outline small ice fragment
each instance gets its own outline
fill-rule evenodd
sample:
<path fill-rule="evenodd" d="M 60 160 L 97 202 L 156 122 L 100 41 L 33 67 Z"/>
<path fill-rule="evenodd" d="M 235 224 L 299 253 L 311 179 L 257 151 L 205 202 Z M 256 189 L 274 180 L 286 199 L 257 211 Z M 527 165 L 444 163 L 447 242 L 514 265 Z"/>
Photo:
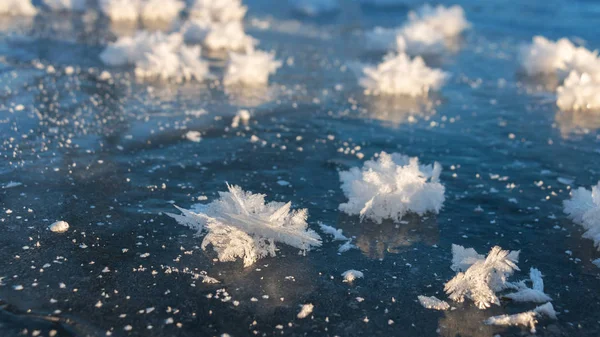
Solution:
<path fill-rule="evenodd" d="M 23 184 L 19 182 L 15 182 L 11 181 L 2 186 L 3 189 L 5 189 L 17 187 L 22 185 Z"/>
<path fill-rule="evenodd" d="M 553 319 L 557 319 L 555 310 L 550 302 L 537 307 L 534 310 L 512 315 L 500 315 L 491 317 L 483 322 L 488 325 L 511 326 L 524 326 L 530 328 L 531 334 L 536 332 L 537 317 L 548 316 L 546 317 Z"/>
<path fill-rule="evenodd" d="M 559 182 L 562 184 L 566 185 L 570 185 L 573 184 L 574 180 L 575 179 L 571 179 L 560 177 L 558 177 L 557 180 Z"/>
<path fill-rule="evenodd" d="M 516 292 L 504 295 L 503 297 L 505 297 L 517 302 L 524 302 L 545 303 L 553 300 L 551 297 L 544 293 L 544 285 L 541 272 L 535 268 L 530 268 L 530 279 L 532 283 L 532 288 L 529 288 L 522 283 L 515 284 L 518 289 Z"/>
<path fill-rule="evenodd" d="M 290 183 L 284 180 L 278 180 L 277 183 L 278 185 L 283 186 L 289 186 Z"/>
<path fill-rule="evenodd" d="M 314 307 L 314 305 L 309 303 L 310 304 L 307 304 L 301 305 L 301 310 L 297 315 L 297 316 L 299 319 L 303 319 L 310 315 L 313 311 Z"/>
<path fill-rule="evenodd" d="M 346 241 L 349 239 L 341 233 L 343 233 L 342 229 L 337 229 L 331 226 L 325 224 L 319 221 L 318 224 L 320 227 L 321 231 L 325 233 L 326 234 L 333 236 L 333 240 L 336 241 Z"/>
<path fill-rule="evenodd" d="M 348 270 L 341 274 L 341 275 L 344 279 L 343 282 L 350 283 L 351 283 L 356 279 L 361 278 L 365 277 L 364 276 L 363 272 L 356 270 L 350 269 L 352 270 Z"/>
<path fill-rule="evenodd" d="M 437 297 L 433 296 L 429 297 L 420 295 L 418 297 L 420 303 L 424 308 L 436 310 L 442 310 L 440 311 L 448 310 L 451 306 L 446 302 L 437 298 Z"/>
<path fill-rule="evenodd" d="M 65 221 L 56 221 L 49 226 L 50 231 L 57 233 L 63 233 L 69 230 L 69 224 Z"/>
<path fill-rule="evenodd" d="M 185 138 L 193 142 L 199 142 L 202 140 L 201 133 L 197 131 L 189 131 L 185 134 Z"/>
<path fill-rule="evenodd" d="M 338 253 L 343 253 L 349 251 L 349 250 L 357 248 L 356 245 L 352 244 L 352 239 L 349 239 L 348 241 L 341 245 L 340 246 L 338 249 Z"/>

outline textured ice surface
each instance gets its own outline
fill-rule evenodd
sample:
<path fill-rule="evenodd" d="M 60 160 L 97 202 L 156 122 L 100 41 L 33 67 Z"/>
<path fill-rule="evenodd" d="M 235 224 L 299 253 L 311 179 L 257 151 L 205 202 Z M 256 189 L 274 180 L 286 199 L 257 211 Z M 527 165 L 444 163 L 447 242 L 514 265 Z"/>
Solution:
<path fill-rule="evenodd" d="M 380 224 L 385 218 L 398 222 L 409 212 L 422 215 L 428 212 L 438 213 L 444 204 L 444 187 L 439 181 L 439 176 L 441 172 L 441 165 L 437 162 L 433 165 L 420 165 L 417 157 L 410 157 L 396 153 L 389 154 L 385 152 L 380 152 L 377 159 L 365 161 L 363 168 L 354 167 L 348 171 L 340 171 L 341 188 L 349 200 L 339 205 L 340 210 L 351 215 L 359 215 L 361 220 L 368 219 Z"/>

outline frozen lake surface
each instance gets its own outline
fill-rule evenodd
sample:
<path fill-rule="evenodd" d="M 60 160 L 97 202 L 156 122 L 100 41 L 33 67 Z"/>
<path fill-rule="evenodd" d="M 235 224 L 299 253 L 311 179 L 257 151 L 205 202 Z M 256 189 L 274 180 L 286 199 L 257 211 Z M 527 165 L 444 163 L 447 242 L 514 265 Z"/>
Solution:
<path fill-rule="evenodd" d="M 275 51 L 283 66 L 262 89 L 227 90 L 214 82 L 177 84 L 137 82 L 130 67 L 104 67 L 98 56 L 107 43 L 128 32 L 113 27 L 100 15 L 41 12 L 36 18 L 1 17 L 0 51 L 0 336 L 73 336 L 337 336 L 520 336 L 529 334 L 529 329 L 483 325 L 487 317 L 530 310 L 533 306 L 502 300 L 501 305 L 480 311 L 472 302 L 450 303 L 456 310 L 428 311 L 416 300 L 419 294 L 446 299 L 444 283 L 453 277 L 451 244 L 458 244 L 484 253 L 496 245 L 521 252 L 520 269 L 512 279 L 527 279 L 530 266 L 543 272 L 545 289 L 559 315 L 557 320 L 540 319 L 537 336 L 600 336 L 600 269 L 591 262 L 600 256 L 592 241 L 581 237 L 583 229 L 565 216 L 562 203 L 574 187 L 595 185 L 600 179 L 600 114 L 557 111 L 551 82 L 528 79 L 519 73 L 518 46 L 539 34 L 554 40 L 565 36 L 599 50 L 600 5 L 592 1 L 458 1 L 472 25 L 447 54 L 425 61 L 453 75 L 440 91 L 423 100 L 365 96 L 347 65 L 356 61 L 376 64 L 383 55 L 365 50 L 362 32 L 377 26 L 395 27 L 404 24 L 408 11 L 421 3 L 384 9 L 343 0 L 340 13 L 313 18 L 298 16 L 285 1 L 249 0 L 245 25 L 247 33 L 260 40 L 260 49 Z M 319 231 L 318 221 L 342 229 L 359 248 L 338 255 L 338 244 L 322 233 L 324 245 L 301 256 L 297 249 L 279 244 L 280 253 L 244 268 L 241 261 L 219 263 L 213 251 L 200 249 L 201 238 L 163 213 L 176 211 L 172 205 L 189 208 L 200 200 L 214 201 L 227 182 L 309 211 L 309 228 Z M 402 224 L 365 222 L 337 210 L 346 199 L 340 187 L 338 171 L 357 166 L 382 151 L 418 156 L 424 164 L 437 161 L 444 167 L 440 179 L 446 188 L 446 200 L 440 214 L 404 217 Z M 241 108 L 250 110 L 251 120 L 232 129 L 232 119 Z M 345 284 L 341 274 L 350 268 L 364 272 L 364 278 Z M 47 227 L 59 219 L 71 224 L 67 233 L 52 233 Z M 297 318 L 302 304 L 313 303 L 314 311 L 304 319 Z M 215 73 L 222 71 L 222 55 L 209 55 Z M 199 143 L 186 139 L 189 130 L 202 133 Z M 202 283 L 205 274 L 221 281 L 217 284 Z M 105 69 L 113 75 L 110 81 L 100 76 Z"/>

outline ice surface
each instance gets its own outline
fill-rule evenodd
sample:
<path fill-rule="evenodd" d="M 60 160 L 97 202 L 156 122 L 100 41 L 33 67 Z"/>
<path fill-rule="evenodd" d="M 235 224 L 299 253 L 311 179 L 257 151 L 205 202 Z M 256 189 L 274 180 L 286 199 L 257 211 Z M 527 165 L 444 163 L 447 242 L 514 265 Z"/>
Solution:
<path fill-rule="evenodd" d="M 44 4 L 54 11 L 85 11 L 87 6 L 87 0 L 43 0 Z"/>
<path fill-rule="evenodd" d="M 437 298 L 437 297 L 433 296 L 429 297 L 420 295 L 419 294 L 418 299 L 420 303 L 424 308 L 443 311 L 446 310 L 450 309 L 450 305 L 446 302 Z"/>
<path fill-rule="evenodd" d="M 336 12 L 339 8 L 338 0 L 289 0 L 290 3 L 295 11 L 301 14 L 312 17 L 322 15 L 328 13 Z"/>
<path fill-rule="evenodd" d="M 359 278 L 363 278 L 364 277 L 364 273 L 360 271 L 352 269 L 351 269 L 342 273 L 341 275 L 344 279 L 343 282 L 351 283 L 355 280 Z"/>
<path fill-rule="evenodd" d="M 37 9 L 32 5 L 31 0 L 3 0 L 0 4 L 0 15 L 26 16 L 33 16 L 37 14 Z"/>
<path fill-rule="evenodd" d="M 362 168 L 354 167 L 349 170 L 340 172 L 341 187 L 345 195 L 349 200 L 339 206 L 340 210 L 350 215 L 360 215 L 361 220 L 368 219 L 380 223 L 385 219 L 390 219 L 398 223 L 406 213 L 410 212 L 422 215 L 428 212 L 438 213 L 444 202 L 444 187 L 439 181 L 439 176 L 441 172 L 441 165 L 436 162 L 432 165 L 420 165 L 417 157 L 410 157 L 396 153 L 390 154 L 381 151 L 378 159 L 366 161 Z"/>
<path fill-rule="evenodd" d="M 241 21 L 246 14 L 247 8 L 243 6 L 241 0 L 196 0 L 189 10 L 191 18 L 199 18 L 209 22 L 225 23 L 235 21 Z"/>
<path fill-rule="evenodd" d="M 503 315 L 495 316 L 488 318 L 484 323 L 490 325 L 513 326 L 524 326 L 529 328 L 532 334 L 536 332 L 536 325 L 538 322 L 537 318 L 545 316 L 552 319 L 556 319 L 556 313 L 551 303 L 547 303 L 537 307 L 534 310 L 516 314 L 512 315 Z"/>
<path fill-rule="evenodd" d="M 225 70 L 223 84 L 227 86 L 233 85 L 254 86 L 263 86 L 267 84 L 270 75 L 275 73 L 282 65 L 281 61 L 276 60 L 274 52 L 267 52 L 253 49 L 245 53 L 230 52 L 229 56 L 229 60 Z"/>
<path fill-rule="evenodd" d="M 564 212 L 576 223 L 580 224 L 585 230 L 583 237 L 593 240 L 596 247 L 600 250 L 600 180 L 596 186 L 592 186 L 591 191 L 581 187 L 571 192 L 571 199 L 564 201 Z"/>
<path fill-rule="evenodd" d="M 242 258 L 245 266 L 250 266 L 259 259 L 268 256 L 275 256 L 276 247 L 274 242 L 280 242 L 305 251 L 321 245 L 321 239 L 317 233 L 309 229 L 306 221 L 308 214 L 306 209 L 291 211 L 291 203 L 270 202 L 265 204 L 265 195 L 242 191 L 241 187 L 228 185 L 229 192 L 219 192 L 220 198 L 206 205 L 197 206 L 196 212 L 182 210 L 182 215 L 167 214 L 181 224 L 197 230 L 200 234 L 206 229 L 207 233 L 202 243 L 203 249 L 211 244 L 218 256 L 220 261 L 234 261 L 238 258 Z"/>
<path fill-rule="evenodd" d="M 359 84 L 365 89 L 365 93 L 371 95 L 405 95 L 413 97 L 423 96 L 427 96 L 430 91 L 439 90 L 449 76 L 447 73 L 438 69 L 433 69 L 428 67 L 420 56 L 412 59 L 407 55 L 403 53 L 386 55 L 382 63 L 376 66 L 365 66 L 362 70 L 362 75 L 359 79 Z"/>
<path fill-rule="evenodd" d="M 466 297 L 472 300 L 478 308 L 483 309 L 490 307 L 492 304 L 501 305 L 496 293 L 511 287 L 507 282 L 508 276 L 512 275 L 515 270 L 520 270 L 517 266 L 519 251 L 511 251 L 503 250 L 499 247 L 495 245 L 490 251 L 485 259 L 479 260 L 471 265 L 464 273 L 460 272 L 452 279 L 446 283 L 444 288 L 450 299 L 459 302 L 463 302 Z M 457 252 L 464 252 L 464 250 L 457 250 Z"/>

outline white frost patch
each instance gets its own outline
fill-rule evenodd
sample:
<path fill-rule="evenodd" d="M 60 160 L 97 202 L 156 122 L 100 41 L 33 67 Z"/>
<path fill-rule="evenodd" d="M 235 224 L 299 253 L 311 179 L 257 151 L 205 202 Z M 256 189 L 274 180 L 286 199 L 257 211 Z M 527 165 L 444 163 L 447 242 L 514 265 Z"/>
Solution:
<path fill-rule="evenodd" d="M 184 215 L 166 214 L 172 217 L 180 224 L 197 230 L 199 235 L 206 231 L 207 233 L 201 245 L 204 250 L 211 244 L 220 261 L 234 261 L 239 258 L 243 259 L 245 267 L 255 263 L 258 259 L 268 256 L 275 256 L 276 252 L 275 242 L 280 242 L 305 251 L 321 245 L 321 239 L 317 233 L 309 229 L 306 221 L 308 214 L 306 209 L 291 211 L 291 202 L 286 203 L 274 202 L 265 203 L 265 195 L 242 191 L 241 187 L 227 185 L 229 192 L 219 192 L 221 198 L 208 204 L 200 204 L 195 207 L 195 212 L 178 208 Z"/>
<path fill-rule="evenodd" d="M 338 0 L 290 0 L 290 3 L 295 11 L 301 14 L 312 17 L 316 17 L 317 16 L 335 12 L 339 10 Z"/>
<path fill-rule="evenodd" d="M 108 17 L 112 21 L 137 21 L 139 17 L 139 13 L 140 7 L 141 2 L 134 0 L 99 0 L 98 4 L 101 11 L 104 15 Z"/>
<path fill-rule="evenodd" d="M 246 51 L 251 50 L 257 44 L 256 40 L 245 33 L 242 23 L 237 21 L 227 22 L 213 22 L 202 19 L 192 19 L 182 26 L 181 30 L 187 43 L 196 43 L 201 44 L 208 49 L 215 50 Z"/>
<path fill-rule="evenodd" d="M 557 319 L 556 313 L 551 303 L 547 303 L 537 307 L 534 310 L 512 315 L 500 315 L 491 317 L 484 321 L 484 323 L 489 325 L 510 326 L 524 326 L 529 328 L 532 334 L 536 332 L 536 325 L 538 322 L 538 318 L 545 316 L 551 319 Z"/>
<path fill-rule="evenodd" d="M 499 247 L 495 245 L 490 251 L 485 259 L 477 259 L 474 263 L 472 259 L 474 255 L 470 252 L 465 255 L 465 259 L 459 262 L 457 258 L 453 258 L 453 266 L 458 265 L 469 268 L 464 272 L 458 272 L 456 276 L 445 284 L 444 290 L 453 301 L 459 302 L 463 302 L 466 297 L 472 300 L 478 308 L 483 309 L 490 307 L 492 304 L 501 305 L 496 293 L 512 286 L 507 281 L 508 277 L 513 274 L 515 270 L 519 270 L 516 264 L 518 261 L 519 251 L 511 251 L 503 250 Z M 467 250 L 460 250 L 464 253 Z"/>
<path fill-rule="evenodd" d="M 364 273 L 363 272 L 351 269 L 352 270 L 348 270 L 341 274 L 341 275 L 344 279 L 343 282 L 351 283 L 355 280 L 359 278 L 363 278 L 364 277 Z"/>
<path fill-rule="evenodd" d="M 516 292 L 507 294 L 503 296 L 517 302 L 525 302 L 544 303 L 552 301 L 551 297 L 544 293 L 544 285 L 541 272 L 535 268 L 530 268 L 530 280 L 532 283 L 532 288 L 527 287 L 523 282 L 516 283 L 514 284 L 518 290 Z"/>
<path fill-rule="evenodd" d="M 427 96 L 429 92 L 440 89 L 450 75 L 441 70 L 428 67 L 420 56 L 412 59 L 406 54 L 402 53 L 396 54 L 391 53 L 385 56 L 382 63 L 376 66 L 366 66 L 362 69 L 359 84 L 365 89 L 365 93 L 369 95 L 407 95 L 412 97 L 423 96 Z"/>
<path fill-rule="evenodd" d="M 338 253 L 343 253 L 348 251 L 352 249 L 356 249 L 357 247 L 356 245 L 352 244 L 352 239 L 350 239 L 347 241 L 338 248 Z"/>
<path fill-rule="evenodd" d="M 87 0 L 43 0 L 44 4 L 54 11 L 85 11 L 86 5 Z"/>
<path fill-rule="evenodd" d="M 592 187 L 591 191 L 581 187 L 571 192 L 571 199 L 564 201 L 564 212 L 576 223 L 580 224 L 586 230 L 583 237 L 593 240 L 596 247 L 600 250 L 600 180 L 597 185 Z"/>
<path fill-rule="evenodd" d="M 267 84 L 270 75 L 275 73 L 282 65 L 281 61 L 275 60 L 275 54 L 272 52 L 268 52 L 257 50 L 252 50 L 245 53 L 235 53 L 233 52 L 229 54 L 229 60 L 225 72 L 223 82 L 225 86 L 234 85 L 257 86 L 262 86 Z"/>
<path fill-rule="evenodd" d="M 65 221 L 58 221 L 53 223 L 49 226 L 49 230 L 56 233 L 63 233 L 69 230 L 69 224 Z"/>
<path fill-rule="evenodd" d="M 189 131 L 185 134 L 185 138 L 193 142 L 199 142 L 202 140 L 201 133 L 197 131 Z"/>
<path fill-rule="evenodd" d="M 238 128 L 240 123 L 241 122 L 245 124 L 249 121 L 251 116 L 249 111 L 245 109 L 241 109 L 243 110 L 239 110 L 237 114 L 233 117 L 231 125 L 232 128 Z"/>
<path fill-rule="evenodd" d="M 247 8 L 243 6 L 241 0 L 196 0 L 189 10 L 191 18 L 198 18 L 212 22 L 220 22 L 222 23 L 236 21 L 241 21 L 246 14 Z"/>
<path fill-rule="evenodd" d="M 297 315 L 297 316 L 299 319 L 303 319 L 307 317 L 313 312 L 314 306 L 315 305 L 308 303 L 310 304 L 307 304 L 301 305 L 301 310 Z"/>
<path fill-rule="evenodd" d="M 443 311 L 450 309 L 450 305 L 445 301 L 439 299 L 434 296 L 429 297 L 420 295 L 419 294 L 418 299 L 420 303 L 424 308 Z"/>
<path fill-rule="evenodd" d="M 170 22 L 179 16 L 180 11 L 185 8 L 185 3 L 180 0 L 99 0 L 99 7 L 102 13 L 111 19 L 111 21 L 119 22 L 128 21 L 136 21 L 140 18 L 145 21 L 153 21 Z"/>
<path fill-rule="evenodd" d="M 161 32 L 157 32 L 153 33 L 145 31 L 141 31 L 132 37 L 121 37 L 115 42 L 109 45 L 100 55 L 101 60 L 107 65 L 116 66 L 120 66 L 135 63 L 146 59 L 146 55 L 150 53 L 155 49 L 165 46 L 173 50 L 181 46 L 183 42 L 183 37 L 179 34 L 165 34 Z"/>
<path fill-rule="evenodd" d="M 340 210 L 350 215 L 360 215 L 361 221 L 366 218 L 380 223 L 385 219 L 391 219 L 395 222 L 399 222 L 406 213 L 411 212 L 422 215 L 428 212 L 438 213 L 443 205 L 445 187 L 438 181 L 442 168 L 436 161 L 433 165 L 420 165 L 417 157 L 411 158 L 397 153 L 389 154 L 381 152 L 378 159 L 366 161 L 362 168 L 354 167 L 349 170 L 340 172 L 341 187 L 345 195 L 349 200 L 339 206 Z"/>
<path fill-rule="evenodd" d="M 581 74 L 576 71 L 572 71 L 561 86 L 557 87 L 557 106 L 564 111 L 571 111 L 600 110 L 600 82 L 591 77 L 588 73 Z"/>
<path fill-rule="evenodd" d="M 345 241 L 349 240 L 346 236 L 342 234 L 344 230 L 338 229 L 335 228 L 335 227 L 327 225 L 319 221 L 318 224 L 322 232 L 323 232 L 328 235 L 332 236 L 334 241 Z"/>
<path fill-rule="evenodd" d="M 0 15 L 23 16 L 35 16 L 37 13 L 37 9 L 32 5 L 31 0 L 4 0 L 0 2 Z"/>

